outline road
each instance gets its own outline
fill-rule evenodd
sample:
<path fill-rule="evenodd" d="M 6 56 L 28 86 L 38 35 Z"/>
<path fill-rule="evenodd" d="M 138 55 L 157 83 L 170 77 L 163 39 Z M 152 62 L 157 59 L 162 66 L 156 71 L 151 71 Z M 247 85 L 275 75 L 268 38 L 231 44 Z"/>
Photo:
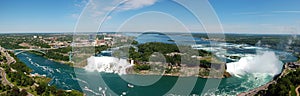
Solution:
<path fill-rule="evenodd" d="M 269 85 L 276 83 L 277 82 L 273 80 L 273 81 L 270 82 L 264 85 L 251 90 L 247 92 L 244 92 L 237 95 L 240 96 L 255 96 L 253 95 L 257 94 L 257 92 L 259 92 L 261 90 L 266 90 L 267 89 Z"/>
<path fill-rule="evenodd" d="M 7 80 L 5 71 L 1 66 L 0 69 L 0 74 L 2 78 L 2 84 L 8 85 L 12 88 L 14 86 L 11 82 Z M 27 96 L 34 96 L 34 95 L 28 92 L 26 93 L 28 93 Z M 22 90 L 21 88 L 20 91 Z"/>
<path fill-rule="evenodd" d="M 300 85 L 296 87 L 295 90 L 297 96 L 300 96 L 299 91 L 298 91 L 300 87 Z"/>
<path fill-rule="evenodd" d="M 2 82 L 0 82 L 2 84 L 10 86 L 11 88 L 15 86 L 14 84 L 9 81 L 6 77 L 7 74 L 6 73 L 4 68 L 0 67 L 0 75 L 2 78 L 1 77 L 2 81 L 1 79 Z M 1 54 L 5 56 L 7 60 L 6 63 L 6 64 L 10 65 L 8 64 L 13 64 L 17 61 L 12 57 L 11 57 L 9 53 L 3 48 L 0 46 L 0 52 L 3 53 Z M 34 96 L 34 95 L 28 92 L 27 91 L 27 96 Z M 21 92 L 21 90 L 23 89 L 19 88 Z M 5 93 L 3 92 L 1 93 L 0 94 L 1 94 Z"/>
<path fill-rule="evenodd" d="M 6 50 L 0 46 L 0 51 L 3 56 L 6 57 L 7 61 L 6 62 L 6 64 L 10 65 L 8 64 L 12 64 L 16 62 L 14 58 L 10 56 L 8 52 L 6 52 Z"/>
<path fill-rule="evenodd" d="M 10 82 L 7 80 L 5 70 L 1 67 L 0 66 L 0 71 L 2 79 L 2 84 L 5 84 L 10 86 L 11 87 L 15 86 Z"/>

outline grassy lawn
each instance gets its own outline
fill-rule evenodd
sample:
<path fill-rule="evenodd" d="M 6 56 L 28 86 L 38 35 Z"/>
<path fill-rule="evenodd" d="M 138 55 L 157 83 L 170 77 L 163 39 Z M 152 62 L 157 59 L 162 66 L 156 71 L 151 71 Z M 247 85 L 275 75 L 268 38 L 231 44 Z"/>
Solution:
<path fill-rule="evenodd" d="M 295 87 L 296 86 L 291 86 L 291 96 L 296 96 Z"/>
<path fill-rule="evenodd" d="M 33 85 L 31 86 L 18 86 L 18 88 L 22 89 L 26 89 L 26 91 L 34 95 L 34 96 L 38 96 L 37 92 L 35 91 L 36 87 Z M 34 77 L 34 81 L 37 82 L 50 82 L 51 80 L 51 78 L 43 77 Z M 15 86 L 17 86 L 17 83 L 16 82 L 12 82 L 11 80 L 12 79 L 7 76 L 9 75 L 6 75 L 7 80 L 13 84 Z M 50 96 L 55 96 L 52 94 L 50 94 Z M 1 90 L 0 93 L 2 92 Z"/>

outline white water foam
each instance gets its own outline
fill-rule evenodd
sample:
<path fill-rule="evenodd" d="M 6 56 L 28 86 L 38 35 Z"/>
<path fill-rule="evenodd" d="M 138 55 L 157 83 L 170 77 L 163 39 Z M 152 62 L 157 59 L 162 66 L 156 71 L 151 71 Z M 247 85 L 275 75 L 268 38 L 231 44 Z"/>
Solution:
<path fill-rule="evenodd" d="M 79 81 L 87 85 L 89 85 L 88 82 L 78 78 L 73 78 L 73 80 Z"/>
<path fill-rule="evenodd" d="M 82 89 L 84 90 L 92 93 L 98 96 L 100 96 L 100 93 L 98 93 L 94 91 L 86 86 Z M 104 96 L 103 94 L 102 96 Z"/>
<path fill-rule="evenodd" d="M 58 69 L 55 70 L 59 73 L 60 73 L 62 72 Z"/>
<path fill-rule="evenodd" d="M 87 59 L 88 63 L 88 65 L 84 67 L 85 70 L 90 71 L 106 72 L 109 73 L 116 73 L 121 75 L 122 74 L 126 74 L 126 69 L 131 67 L 132 65 L 129 63 L 128 63 L 126 59 L 121 59 L 113 57 L 108 57 L 102 56 L 104 57 L 97 57 L 93 56 Z"/>
<path fill-rule="evenodd" d="M 258 54 L 253 56 L 249 56 L 243 57 L 237 62 L 228 63 L 227 66 L 227 72 L 229 72 L 229 73 L 239 77 L 242 75 L 244 75 L 247 73 L 253 74 L 254 73 L 266 73 L 273 76 L 280 73 L 282 69 L 283 65 L 283 64 L 278 58 L 275 54 L 274 52 L 268 51 L 264 51 L 266 52 L 258 53 Z"/>

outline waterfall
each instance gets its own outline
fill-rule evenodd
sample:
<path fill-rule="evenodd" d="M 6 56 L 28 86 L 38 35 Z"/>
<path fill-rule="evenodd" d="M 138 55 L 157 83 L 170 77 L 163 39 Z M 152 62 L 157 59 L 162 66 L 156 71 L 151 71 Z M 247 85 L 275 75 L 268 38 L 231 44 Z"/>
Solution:
<path fill-rule="evenodd" d="M 84 67 L 85 70 L 90 71 L 94 71 L 110 73 L 125 74 L 126 74 L 126 69 L 131 67 L 132 66 L 129 62 L 128 63 L 126 59 L 122 59 L 113 57 L 108 57 L 104 56 L 100 57 L 91 56 L 91 57 L 87 59 L 88 65 Z"/>
<path fill-rule="evenodd" d="M 266 52 L 261 52 L 253 56 L 242 57 L 239 61 L 230 63 L 227 64 L 227 72 L 229 72 L 231 74 L 240 77 L 238 76 L 244 75 L 248 73 L 252 74 L 256 73 L 255 74 L 259 73 L 268 74 L 273 76 L 280 73 L 282 69 L 283 65 L 283 64 L 275 54 L 274 52 L 268 51 L 264 51 Z"/>

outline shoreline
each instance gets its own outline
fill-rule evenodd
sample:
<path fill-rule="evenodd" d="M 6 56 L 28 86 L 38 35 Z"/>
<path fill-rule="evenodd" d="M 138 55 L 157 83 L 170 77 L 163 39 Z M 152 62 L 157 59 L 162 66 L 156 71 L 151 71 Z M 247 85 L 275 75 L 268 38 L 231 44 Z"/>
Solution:
<path fill-rule="evenodd" d="M 245 92 L 240 92 L 242 93 L 237 94 L 237 96 L 251 96 L 255 95 L 259 92 L 264 90 L 268 90 L 268 86 L 273 85 L 271 84 L 276 84 L 278 79 L 282 78 L 283 77 L 289 73 L 286 72 L 290 69 L 288 69 L 288 64 L 291 62 L 286 62 L 286 64 L 285 62 L 281 73 L 274 76 L 272 80 L 265 84 L 258 87 Z"/>
<path fill-rule="evenodd" d="M 180 77 L 194 77 L 206 79 L 216 79 L 229 78 L 233 76 L 231 74 L 227 72 L 223 72 L 223 75 L 221 77 L 217 76 L 203 76 L 195 75 L 187 76 L 182 74 L 181 76 L 176 73 L 172 74 L 163 74 L 159 76 L 165 76 Z M 30 53 L 40 56 L 52 61 L 67 65 L 74 68 L 79 68 L 84 69 L 84 66 L 74 66 L 74 63 L 66 61 L 58 60 L 57 60 L 50 58 L 47 57 L 35 52 L 27 51 Z M 133 72 L 135 73 L 126 73 L 129 75 L 150 75 L 148 74 L 139 73 Z"/>
<path fill-rule="evenodd" d="M 185 77 L 183 78 L 188 77 L 194 77 L 204 79 L 218 79 L 229 78 L 231 77 L 223 77 L 217 78 L 211 77 L 207 76 L 209 77 L 194 76 L 186 76 L 174 75 L 166 74 L 160 75 L 150 74 L 152 75 L 146 74 L 125 74 L 128 75 L 135 75 L 148 76 L 161 76 L 174 77 Z M 112 74 L 116 74 L 118 73 L 114 73 Z"/>
<path fill-rule="evenodd" d="M 285 63 L 284 65 L 281 73 L 274 76 L 273 79 L 265 84 L 258 87 L 245 92 L 238 93 L 237 96 L 252 96 L 256 94 L 260 91 L 267 90 L 268 86 L 269 86 L 276 83 L 277 80 L 288 73 L 285 72 L 289 69 L 288 68 L 287 66 L 289 62 Z M 150 74 L 136 73 L 131 73 L 127 74 L 124 75 L 133 75 L 150 76 L 160 76 L 175 77 L 179 78 L 181 77 L 185 78 L 188 77 L 192 77 L 204 79 L 219 79 L 228 78 L 232 77 L 231 73 L 229 77 L 222 76 L 224 77 L 216 77 L 218 78 L 207 76 L 204 77 L 200 76 L 188 76 L 177 74 L 176 75 L 172 74 L 163 74 L 159 75 L 155 74 L 148 75 Z M 62 64 L 66 64 L 64 61 L 54 60 L 55 59 L 46 58 L 53 61 L 58 62 Z M 66 65 L 69 65 L 70 67 L 79 68 L 85 69 L 83 68 L 85 67 L 79 67 L 71 66 L 69 64 Z M 111 74 L 119 74 L 117 73 L 108 73 Z M 105 72 L 104 72 L 102 73 L 107 73 Z"/>
<path fill-rule="evenodd" d="M 30 86 L 29 87 L 31 88 L 32 86 L 36 86 L 36 84 L 38 88 L 39 85 L 37 85 L 38 83 L 46 81 L 45 82 L 49 84 L 45 86 L 50 87 L 54 86 L 53 85 L 49 85 L 50 80 L 54 80 L 53 79 L 52 77 L 48 77 L 44 75 L 38 74 L 32 74 L 32 69 L 27 66 L 24 62 L 20 61 L 20 58 L 16 57 L 18 56 L 13 53 L 15 52 L 9 51 L 8 51 L 0 46 L 0 51 L 4 50 L 7 52 L 5 52 L 10 60 L 14 61 L 13 62 L 8 64 L 8 66 L 10 66 L 16 64 L 22 64 L 26 67 L 27 67 L 31 70 L 27 75 L 24 71 L 25 76 L 32 79 L 33 81 L 34 79 L 34 84 L 32 85 L 27 85 L 26 87 Z M 68 93 L 73 93 L 85 95 L 82 91 L 74 89 L 69 90 L 63 89 L 61 89 L 58 88 L 54 90 L 58 92 L 60 89 L 64 94 L 65 92 Z M 24 89 L 23 87 L 24 87 L 23 85 L 19 85 L 14 82 L 11 81 L 5 81 L 7 82 L 11 82 L 13 83 L 9 84 L 10 87 L 15 86 L 19 89 L 20 89 L 20 91 Z M 36 92 L 35 91 L 37 90 L 32 90 L 33 89 L 29 90 L 24 90 L 27 92 L 27 96 L 31 96 L 40 95 Z M 15 73 L 12 74 L 18 74 L 16 70 L 12 68 L 9 70 L 15 70 Z M 5 75 L 5 70 L 2 74 L 4 73 Z M 3 68 L 1 67 L 0 67 L 1 70 Z M 4 78 L 6 79 L 4 80 L 8 80 L 8 79 Z M 18 71 L 20 71 L 19 69 Z M 7 77 L 6 75 L 5 77 Z M 0 83 L 1 85 L 1 81 Z M 10 80 L 12 79 L 9 79 Z"/>
<path fill-rule="evenodd" d="M 265 90 L 267 89 L 263 89 L 266 87 L 264 86 L 269 86 L 269 85 L 274 83 L 273 81 L 279 77 L 281 77 L 282 74 L 284 74 L 284 70 L 286 70 L 286 67 L 284 67 L 282 72 L 279 74 L 277 74 L 281 76 L 276 77 L 276 76 L 272 79 L 273 80 L 269 82 L 256 88 L 250 90 L 246 92 L 242 92 L 237 94 L 238 96 L 242 96 L 246 95 L 246 96 L 250 94 L 253 94 L 261 90 Z M 225 77 L 219 78 L 209 77 L 193 76 L 176 75 L 168 74 L 165 74 L 161 75 L 152 75 L 155 76 L 161 76 L 176 77 L 194 77 L 204 79 L 216 79 L 231 78 L 229 77 Z M 58 60 L 51 59 L 43 56 L 41 56 L 47 59 L 52 61 L 62 63 L 60 64 L 65 64 L 71 67 L 77 68 L 81 68 L 84 69 L 84 67 L 78 67 L 80 66 L 74 67 L 76 66 L 70 66 L 70 65 L 63 62 L 61 62 Z M 152 76 L 148 74 L 143 74 L 138 73 L 134 74 L 124 74 L 127 75 L 135 75 Z M 288 64 L 286 63 L 283 65 L 285 66 Z M 117 73 L 110 73 L 113 74 L 119 74 Z M 35 53 L 30 53 L 33 54 Z M 263 88 L 261 88 L 262 86 Z"/>
<path fill-rule="evenodd" d="M 74 67 L 73 65 L 75 64 L 73 63 L 68 61 L 58 60 L 50 58 L 47 57 L 42 54 L 39 53 L 34 51 L 26 51 L 29 53 L 43 57 L 49 60 L 63 64 L 67 65 L 71 67 Z"/>

